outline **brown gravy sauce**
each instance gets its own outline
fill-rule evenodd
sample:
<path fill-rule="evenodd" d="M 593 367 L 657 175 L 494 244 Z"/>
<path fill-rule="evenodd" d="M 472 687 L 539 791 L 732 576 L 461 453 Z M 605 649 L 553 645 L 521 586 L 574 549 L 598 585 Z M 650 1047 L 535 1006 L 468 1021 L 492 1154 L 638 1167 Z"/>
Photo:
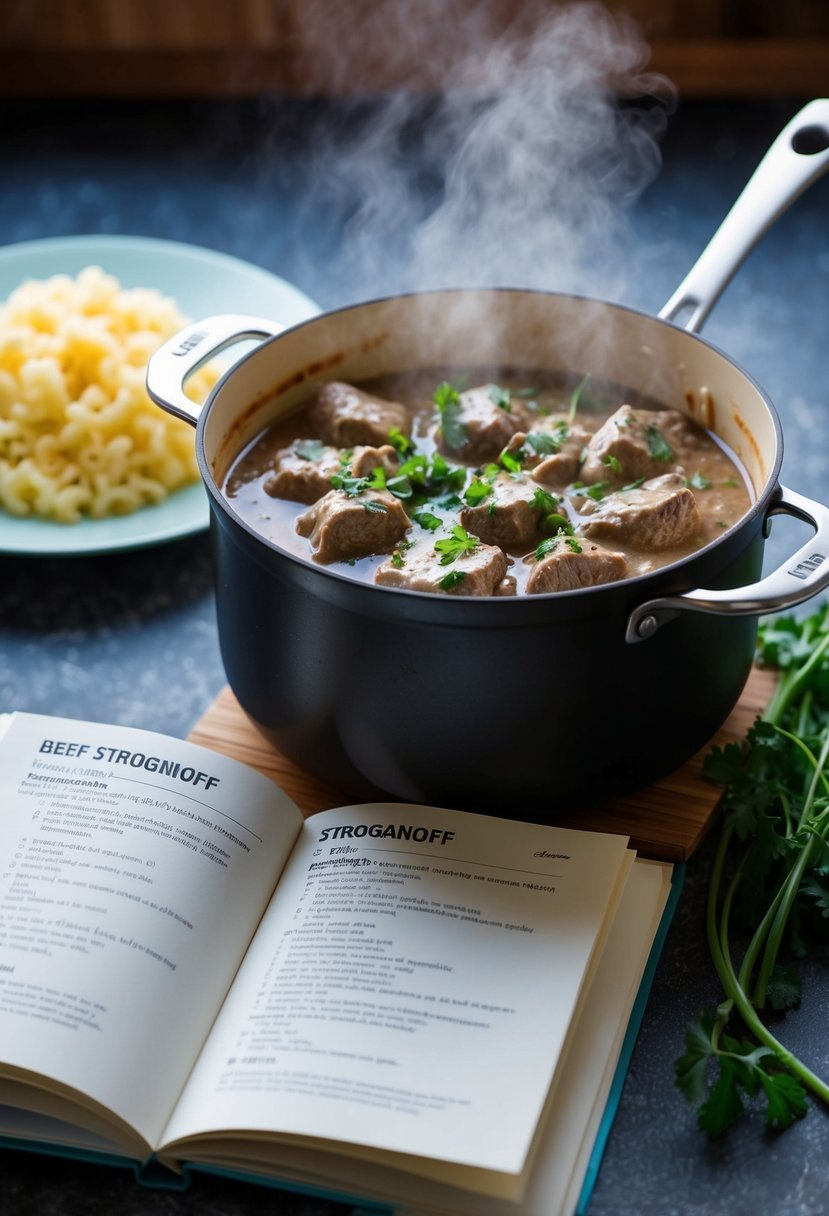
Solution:
<path fill-rule="evenodd" d="M 463 367 L 390 374 L 362 381 L 355 385 L 367 392 L 409 406 L 413 415 L 412 437 L 417 451 L 429 455 L 436 449 L 429 431 L 434 427 L 435 410 L 432 395 L 440 382 L 447 381 L 460 390 L 491 382 L 508 389 L 542 418 L 548 414 L 568 414 L 579 378 L 557 373 L 499 368 Z M 296 533 L 296 518 L 308 509 L 306 504 L 273 497 L 263 487 L 273 468 L 276 453 L 295 439 L 317 437 L 302 407 L 267 427 L 234 459 L 221 490 L 235 512 L 259 534 L 288 552 L 306 560 L 312 560 L 308 541 Z M 754 497 L 746 471 L 721 440 L 689 419 L 689 425 L 700 438 L 699 450 L 680 461 L 701 513 L 702 531 L 691 544 L 647 553 L 613 541 L 609 546 L 627 556 L 632 576 L 643 574 L 692 554 L 733 526 L 746 513 Z M 608 382 L 588 383 L 579 396 L 576 421 L 593 433 L 624 403 L 636 409 L 666 409 L 665 403 Z M 383 554 L 331 563 L 328 568 L 361 581 L 373 582 L 375 568 L 389 557 Z M 522 595 L 533 552 L 508 552 L 510 574 L 517 579 L 517 593 Z M 560 491 L 577 534 L 580 520 L 587 522 L 577 507 L 585 501 L 570 488 Z M 450 528 L 457 520 L 458 511 L 444 511 L 430 501 L 428 510 L 444 518 Z M 471 474 L 475 467 L 450 454 L 445 457 L 453 467 L 463 463 Z"/>

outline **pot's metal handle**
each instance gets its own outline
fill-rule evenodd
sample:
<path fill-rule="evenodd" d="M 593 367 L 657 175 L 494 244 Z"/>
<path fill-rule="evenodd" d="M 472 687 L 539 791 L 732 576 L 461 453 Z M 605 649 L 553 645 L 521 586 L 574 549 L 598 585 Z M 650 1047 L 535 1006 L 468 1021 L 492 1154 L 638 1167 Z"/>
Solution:
<path fill-rule="evenodd" d="M 282 324 L 259 317 L 233 314 L 219 314 L 192 324 L 179 332 L 162 345 L 150 358 L 147 369 L 146 388 L 152 400 L 169 412 L 195 425 L 203 408 L 184 393 L 184 383 L 197 367 L 230 346 L 245 339 L 274 337 L 285 328 Z"/>
<path fill-rule="evenodd" d="M 829 508 L 780 485 L 779 494 L 772 503 L 767 515 L 787 514 L 811 524 L 816 534 L 782 565 L 758 582 L 737 589 L 715 590 L 697 589 L 681 594 L 656 598 L 639 605 L 629 616 L 625 640 L 632 643 L 646 640 L 654 635 L 661 626 L 684 610 L 723 615 L 760 615 L 792 607 L 808 599 L 829 585 Z"/>
<path fill-rule="evenodd" d="M 829 168 L 829 99 L 817 99 L 805 106 L 788 124 L 774 141 L 735 203 L 693 267 L 658 315 L 663 319 L 674 320 L 686 309 L 691 310 L 684 327 L 690 332 L 698 332 L 714 304 L 754 245 L 802 192 Z"/>

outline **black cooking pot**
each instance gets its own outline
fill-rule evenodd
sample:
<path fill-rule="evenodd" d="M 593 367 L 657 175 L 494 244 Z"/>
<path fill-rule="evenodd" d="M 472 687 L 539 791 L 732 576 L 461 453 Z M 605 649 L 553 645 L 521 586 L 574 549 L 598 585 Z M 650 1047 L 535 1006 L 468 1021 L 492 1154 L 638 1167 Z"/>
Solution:
<path fill-rule="evenodd" d="M 220 641 L 229 684 L 253 723 L 293 761 L 362 798 L 384 793 L 407 801 L 454 805 L 541 821 L 649 782 L 678 766 L 708 740 L 736 703 L 752 663 L 758 614 L 800 602 L 829 584 L 829 510 L 778 485 L 783 443 L 775 410 L 761 389 L 732 360 L 693 333 L 749 248 L 784 206 L 829 164 L 829 135 L 818 152 L 802 152 L 804 131 L 829 131 L 829 102 L 813 102 L 782 132 L 712 243 L 658 319 L 606 302 L 542 292 L 490 290 L 419 293 L 362 304 L 314 318 L 288 330 L 252 317 L 216 317 L 190 327 L 152 357 L 148 377 L 149 394 L 167 410 L 197 422 L 197 456 L 210 499 Z M 513 598 L 427 595 L 361 583 L 344 572 L 302 560 L 259 535 L 236 514 L 219 489 L 231 460 L 274 418 L 297 407 L 317 383 L 333 378 L 351 380 L 460 362 L 587 373 L 642 391 L 686 412 L 720 436 L 744 464 L 755 490 L 755 503 L 740 522 L 696 554 L 649 574 L 579 591 Z M 242 337 L 273 335 L 225 373 L 200 411 L 184 394 L 181 385 L 195 366 Z M 783 566 L 759 582 L 767 520 L 781 511 L 808 521 L 818 533 Z M 668 322 L 687 305 L 694 310 L 687 330 Z"/>

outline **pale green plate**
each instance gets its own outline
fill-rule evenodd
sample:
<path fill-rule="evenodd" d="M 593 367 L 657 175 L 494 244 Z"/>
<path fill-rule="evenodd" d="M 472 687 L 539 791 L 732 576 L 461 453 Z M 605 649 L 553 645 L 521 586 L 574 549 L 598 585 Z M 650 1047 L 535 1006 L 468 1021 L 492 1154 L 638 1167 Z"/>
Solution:
<path fill-rule="evenodd" d="M 153 287 L 174 298 L 183 314 L 193 320 L 219 313 L 244 313 L 263 316 L 289 326 L 319 313 L 317 305 L 290 283 L 254 265 L 210 249 L 157 239 L 123 236 L 79 236 L 26 242 L 0 248 L 0 301 L 26 278 L 45 278 L 58 273 L 76 274 L 87 265 L 97 265 L 118 279 L 122 287 Z M 131 515 L 64 525 L 35 518 L 16 518 L 0 510 L 0 552 L 46 556 L 104 553 L 154 545 L 205 530 L 209 517 L 206 492 L 200 482 L 172 494 L 159 505 L 147 507 Z"/>

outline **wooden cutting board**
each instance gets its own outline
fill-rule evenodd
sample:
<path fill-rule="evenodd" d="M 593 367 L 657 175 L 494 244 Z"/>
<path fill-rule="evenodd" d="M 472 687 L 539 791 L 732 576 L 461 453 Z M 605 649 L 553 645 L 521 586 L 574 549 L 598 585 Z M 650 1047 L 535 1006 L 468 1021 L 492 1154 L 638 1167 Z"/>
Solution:
<path fill-rule="evenodd" d="M 673 774 L 631 795 L 558 821 L 565 825 L 630 835 L 632 845 L 643 856 L 673 861 L 687 860 L 699 845 L 715 817 L 721 790 L 702 777 L 703 760 L 710 746 L 741 739 L 770 699 L 776 679 L 773 672 L 754 669 L 734 710 L 714 739 Z M 253 726 L 227 686 L 197 723 L 189 737 L 194 742 L 240 760 L 274 780 L 305 814 L 346 804 L 350 800 L 334 786 L 302 770 L 277 751 Z"/>

